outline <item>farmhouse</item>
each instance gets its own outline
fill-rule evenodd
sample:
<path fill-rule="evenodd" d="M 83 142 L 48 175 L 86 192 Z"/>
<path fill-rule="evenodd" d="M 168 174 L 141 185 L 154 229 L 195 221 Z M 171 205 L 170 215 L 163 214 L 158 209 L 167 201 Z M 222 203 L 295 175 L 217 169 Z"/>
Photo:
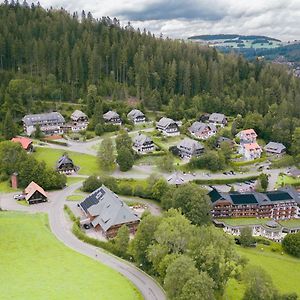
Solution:
<path fill-rule="evenodd" d="M 264 148 L 264 149 L 268 155 L 281 155 L 285 153 L 286 151 L 286 147 L 281 143 L 273 142 L 269 142 Z"/>
<path fill-rule="evenodd" d="M 262 148 L 255 142 L 253 143 L 240 144 L 240 153 L 243 155 L 244 159 L 249 161 L 252 160 L 260 158 L 262 153 Z"/>
<path fill-rule="evenodd" d="M 72 114 L 71 117 L 70 117 L 73 122 L 80 123 L 87 123 L 88 121 L 88 116 L 86 114 L 79 110 L 75 110 Z"/>
<path fill-rule="evenodd" d="M 152 152 L 155 148 L 154 144 L 151 138 L 143 134 L 138 134 L 134 139 L 133 144 L 133 148 L 136 152 L 141 153 L 145 153 Z"/>
<path fill-rule="evenodd" d="M 104 114 L 103 113 L 103 118 L 106 123 L 110 123 L 114 125 L 121 125 L 122 123 L 121 119 L 118 113 L 114 111 L 109 111 Z"/>
<path fill-rule="evenodd" d="M 227 125 L 227 119 L 225 115 L 220 113 L 212 113 L 209 118 L 208 122 L 211 124 L 214 124 L 215 126 L 219 126 L 223 127 Z"/>
<path fill-rule="evenodd" d="M 33 144 L 32 140 L 26 137 L 15 137 L 11 139 L 12 142 L 21 144 L 22 148 L 25 150 L 29 152 L 33 151 Z"/>
<path fill-rule="evenodd" d="M 122 225 L 126 225 L 129 229 L 131 234 L 135 233 L 140 220 L 126 204 L 116 195 L 113 192 L 103 185 L 102 186 L 89 195 L 84 201 L 79 204 L 79 206 L 87 217 L 88 217 L 92 225 L 96 230 L 100 230 L 106 238 L 112 238 L 116 236 L 119 229 Z"/>
<path fill-rule="evenodd" d="M 212 202 L 212 209 L 211 213 L 213 218 L 241 218 L 246 217 L 267 218 L 271 218 L 276 220 L 285 219 L 300 218 L 300 197 L 298 192 L 293 187 L 286 187 L 278 190 L 264 193 L 252 192 L 243 193 L 235 192 L 225 193 L 219 192 L 215 189 L 208 193 Z"/>
<path fill-rule="evenodd" d="M 196 121 L 188 129 L 191 134 L 195 137 L 199 139 L 207 139 L 216 134 L 217 130 L 216 126 L 213 124 L 208 124 Z"/>
<path fill-rule="evenodd" d="M 204 148 L 202 144 L 194 140 L 187 138 L 186 138 L 180 142 L 177 146 L 178 149 L 181 157 L 183 158 L 188 157 L 186 158 L 196 157 L 200 155 L 204 152 Z"/>
<path fill-rule="evenodd" d="M 33 181 L 25 188 L 24 192 L 25 196 L 25 200 L 26 200 L 28 204 L 34 204 L 43 202 L 47 202 L 47 194 L 44 190 L 44 189 L 34 182 Z"/>
<path fill-rule="evenodd" d="M 242 144 L 247 143 L 255 143 L 258 136 L 254 130 L 252 129 L 246 129 L 248 130 L 243 130 L 239 132 L 236 136 L 240 139 L 240 143 Z"/>
<path fill-rule="evenodd" d="M 144 114 L 144 113 L 137 109 L 134 109 L 130 111 L 127 115 L 128 119 L 132 121 L 135 124 L 145 123 L 146 119 L 145 115 Z"/>
<path fill-rule="evenodd" d="M 67 154 L 64 154 L 57 162 L 56 166 L 56 170 L 61 173 L 71 173 L 76 172 L 78 168 L 75 166 L 71 158 L 69 158 Z"/>
<path fill-rule="evenodd" d="M 162 117 L 156 125 L 157 130 L 158 130 L 167 136 L 175 136 L 180 135 L 180 132 L 178 124 L 172 119 L 164 117 Z"/>
<path fill-rule="evenodd" d="M 36 114 L 28 115 L 24 116 L 22 120 L 23 122 L 24 132 L 29 136 L 33 134 L 36 130 L 36 126 L 40 126 L 41 131 L 46 135 L 63 134 L 63 130 L 62 127 L 63 127 L 65 123 L 65 119 L 64 118 L 60 113 L 56 112 L 52 112 L 50 113 Z"/>

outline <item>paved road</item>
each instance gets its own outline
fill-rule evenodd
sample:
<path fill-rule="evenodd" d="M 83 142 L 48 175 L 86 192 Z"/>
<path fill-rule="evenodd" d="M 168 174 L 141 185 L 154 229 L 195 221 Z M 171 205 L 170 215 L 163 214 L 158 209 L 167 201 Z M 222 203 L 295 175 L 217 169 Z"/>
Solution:
<path fill-rule="evenodd" d="M 23 206 L 17 203 L 13 198 L 13 194 L 0 194 L 0 208 L 7 210 L 15 210 L 35 213 L 36 212 L 48 212 L 49 218 L 50 228 L 57 238 L 67 246 L 102 263 L 124 275 L 128 279 L 139 289 L 145 300 L 166 300 L 166 296 L 162 288 L 149 276 L 133 265 L 115 256 L 108 253 L 101 249 L 85 243 L 77 239 L 70 231 L 70 223 L 65 218 L 63 207 L 66 202 L 66 198 L 81 186 L 81 182 L 72 185 L 60 191 L 53 192 L 49 194 L 49 202 L 36 205 L 27 206 Z"/>

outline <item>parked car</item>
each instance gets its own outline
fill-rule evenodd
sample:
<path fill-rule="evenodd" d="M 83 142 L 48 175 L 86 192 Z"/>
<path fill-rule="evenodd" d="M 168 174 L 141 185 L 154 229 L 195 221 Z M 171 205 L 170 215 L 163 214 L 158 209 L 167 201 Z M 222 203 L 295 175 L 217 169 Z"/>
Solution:
<path fill-rule="evenodd" d="M 85 224 L 83 225 L 84 229 L 90 229 L 91 228 L 90 224 Z"/>
<path fill-rule="evenodd" d="M 14 194 L 14 199 L 17 200 L 21 200 L 25 199 L 25 195 L 21 194 L 16 194 L 15 196 Z"/>

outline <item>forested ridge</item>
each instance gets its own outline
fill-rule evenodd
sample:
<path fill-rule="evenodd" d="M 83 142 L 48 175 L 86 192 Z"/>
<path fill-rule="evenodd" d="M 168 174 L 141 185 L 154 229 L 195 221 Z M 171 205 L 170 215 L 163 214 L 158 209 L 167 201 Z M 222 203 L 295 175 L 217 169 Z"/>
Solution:
<path fill-rule="evenodd" d="M 189 119 L 197 117 L 201 112 L 222 112 L 228 115 L 248 117 L 249 125 L 253 125 L 263 138 L 281 141 L 290 146 L 295 128 L 299 126 L 300 108 L 300 81 L 287 72 L 282 66 L 276 66 L 259 62 L 251 63 L 239 56 L 219 54 L 215 49 L 204 47 L 188 42 L 158 38 L 145 31 L 135 30 L 129 25 L 124 28 L 120 27 L 118 20 L 107 17 L 97 20 L 88 12 L 70 14 L 64 10 L 46 10 L 39 6 L 16 2 L 0 4 L 0 120 L 7 126 L 5 119 L 9 120 L 11 115 L 17 123 L 25 113 L 43 111 L 43 101 L 87 102 L 87 90 L 90 85 L 96 85 L 98 95 L 104 99 L 108 97 L 117 101 L 123 101 L 130 97 L 137 97 L 146 108 L 153 110 L 165 110 L 168 116 L 178 119 Z"/>

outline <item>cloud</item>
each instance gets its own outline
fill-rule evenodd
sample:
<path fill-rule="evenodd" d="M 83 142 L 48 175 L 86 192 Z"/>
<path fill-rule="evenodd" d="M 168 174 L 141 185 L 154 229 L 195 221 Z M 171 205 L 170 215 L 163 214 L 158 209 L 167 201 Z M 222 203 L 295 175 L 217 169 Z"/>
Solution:
<path fill-rule="evenodd" d="M 99 18 L 103 16 L 117 17 L 125 25 L 129 20 L 134 27 L 142 29 L 146 28 L 155 34 L 161 34 L 174 38 L 186 38 L 192 35 L 205 34 L 231 33 L 244 34 L 258 34 L 267 35 L 285 40 L 300 39 L 300 29 L 299 25 L 300 15 L 300 0 L 113 0 L 40 0 L 41 5 L 47 7 L 51 6 L 58 8 L 63 7 L 71 12 L 76 11 L 80 12 L 83 10 L 92 12 L 93 16 Z"/>

